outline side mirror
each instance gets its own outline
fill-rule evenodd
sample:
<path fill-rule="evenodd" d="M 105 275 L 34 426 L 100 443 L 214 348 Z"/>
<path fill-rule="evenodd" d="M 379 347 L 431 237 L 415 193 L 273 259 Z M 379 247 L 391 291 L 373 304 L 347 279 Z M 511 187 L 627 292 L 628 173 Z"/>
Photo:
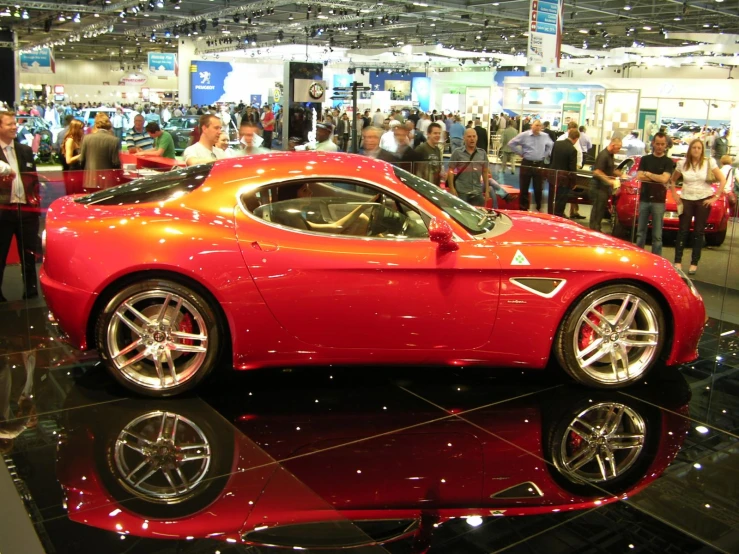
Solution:
<path fill-rule="evenodd" d="M 437 243 L 440 251 L 445 252 L 452 252 L 458 250 L 459 248 L 458 244 L 453 239 L 453 230 L 447 221 L 438 218 L 434 218 L 429 225 L 429 237 L 432 242 Z"/>

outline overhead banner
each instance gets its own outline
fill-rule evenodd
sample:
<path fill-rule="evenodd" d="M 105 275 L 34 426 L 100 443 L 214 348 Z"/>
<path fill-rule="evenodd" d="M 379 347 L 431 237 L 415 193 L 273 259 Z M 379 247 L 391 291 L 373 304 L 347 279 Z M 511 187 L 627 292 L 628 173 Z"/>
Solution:
<path fill-rule="evenodd" d="M 540 67 L 550 70 L 557 70 L 560 66 L 560 55 L 562 36 L 563 14 L 563 0 L 531 0 L 529 36 L 527 62 L 528 67 Z"/>
<path fill-rule="evenodd" d="M 40 48 L 28 51 L 20 51 L 19 55 L 20 67 L 22 72 L 33 73 L 55 73 L 55 63 L 52 52 L 50 48 Z"/>
<path fill-rule="evenodd" d="M 177 55 L 174 53 L 162 53 L 148 52 L 148 70 L 151 75 L 162 76 L 177 76 L 178 72 Z"/>

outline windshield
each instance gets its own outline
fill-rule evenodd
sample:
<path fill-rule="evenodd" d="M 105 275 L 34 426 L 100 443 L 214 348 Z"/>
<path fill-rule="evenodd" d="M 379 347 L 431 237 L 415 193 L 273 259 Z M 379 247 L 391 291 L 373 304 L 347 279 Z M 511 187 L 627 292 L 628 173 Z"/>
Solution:
<path fill-rule="evenodd" d="M 402 169 L 394 167 L 394 171 L 397 178 L 450 216 L 472 234 L 481 234 L 492 230 L 495 224 L 494 217 L 487 217 L 486 213 L 474 207 L 437 186 Z"/>
<path fill-rule="evenodd" d="M 166 124 L 165 128 L 170 130 L 175 129 L 191 129 L 195 127 L 197 122 L 197 118 L 173 118 Z"/>

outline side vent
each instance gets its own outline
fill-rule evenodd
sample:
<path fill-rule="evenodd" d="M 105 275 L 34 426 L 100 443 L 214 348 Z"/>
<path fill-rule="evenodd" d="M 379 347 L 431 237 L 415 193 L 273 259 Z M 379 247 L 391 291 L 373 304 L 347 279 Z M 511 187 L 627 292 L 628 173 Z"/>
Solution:
<path fill-rule="evenodd" d="M 545 298 L 552 298 L 562 289 L 566 282 L 564 279 L 550 278 L 526 277 L 510 278 L 511 283 L 529 292 Z"/>

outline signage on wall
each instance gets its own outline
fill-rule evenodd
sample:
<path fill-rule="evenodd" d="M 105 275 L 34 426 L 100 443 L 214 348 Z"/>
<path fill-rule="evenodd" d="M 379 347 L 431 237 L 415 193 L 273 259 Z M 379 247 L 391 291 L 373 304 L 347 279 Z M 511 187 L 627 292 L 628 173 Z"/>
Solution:
<path fill-rule="evenodd" d="M 309 79 L 295 79 L 293 86 L 293 102 L 325 102 L 325 94 L 327 86 L 325 81 Z"/>
<path fill-rule="evenodd" d="M 65 90 L 64 85 L 55 85 L 54 88 L 54 93 L 58 95 L 63 95 Z"/>
<path fill-rule="evenodd" d="M 133 73 L 122 77 L 119 81 L 118 85 L 129 86 L 136 86 L 145 84 L 147 82 L 148 78 L 144 75 L 140 73 Z"/>
<path fill-rule="evenodd" d="M 563 7 L 563 0 L 531 0 L 529 35 L 527 57 L 527 65 L 549 69 L 557 69 L 560 65 L 560 55 L 562 35 Z"/>
<path fill-rule="evenodd" d="M 50 48 L 40 48 L 28 51 L 21 51 L 19 54 L 19 60 L 21 71 L 29 73 L 55 73 L 55 63 L 53 54 Z"/>
<path fill-rule="evenodd" d="M 178 75 L 178 70 L 177 55 L 174 53 L 162 53 L 148 52 L 148 70 L 151 75 L 161 76 L 165 77 Z"/>

